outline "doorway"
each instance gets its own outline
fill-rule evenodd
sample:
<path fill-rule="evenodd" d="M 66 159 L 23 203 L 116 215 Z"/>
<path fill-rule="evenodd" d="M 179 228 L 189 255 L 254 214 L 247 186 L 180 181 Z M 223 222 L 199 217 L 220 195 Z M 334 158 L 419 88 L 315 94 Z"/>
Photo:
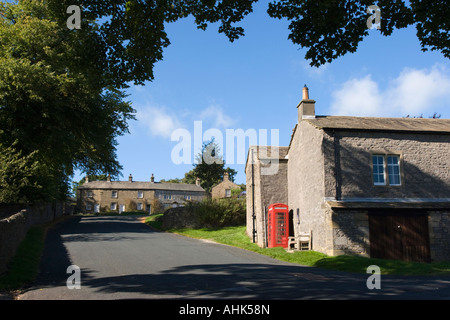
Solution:
<path fill-rule="evenodd" d="M 391 211 L 377 211 L 369 214 L 369 233 L 371 258 L 377 258 L 399 260 L 422 262 L 430 262 L 430 257 L 429 230 L 428 223 L 428 216 L 425 212 Z"/>

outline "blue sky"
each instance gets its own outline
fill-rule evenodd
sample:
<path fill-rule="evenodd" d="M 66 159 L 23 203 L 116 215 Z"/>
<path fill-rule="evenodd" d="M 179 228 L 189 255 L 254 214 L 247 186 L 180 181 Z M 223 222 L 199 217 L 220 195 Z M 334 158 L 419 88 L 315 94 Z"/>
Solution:
<path fill-rule="evenodd" d="M 194 121 L 201 121 L 203 132 L 209 129 L 217 129 L 225 135 L 226 129 L 259 130 L 268 130 L 268 143 L 272 145 L 270 129 L 279 129 L 279 145 L 287 146 L 297 118 L 297 106 L 302 96 L 302 89 L 305 84 L 309 87 L 311 99 L 316 100 L 316 115 L 382 116 L 399 117 L 407 115 L 428 117 L 437 111 L 444 118 L 450 118 L 450 61 L 437 52 L 422 52 L 414 28 L 396 30 L 391 37 L 382 37 L 377 30 L 370 30 L 370 35 L 360 44 L 356 53 L 346 55 L 318 69 L 311 67 L 304 58 L 306 51 L 288 40 L 288 22 L 270 18 L 266 12 L 268 2 L 262 1 L 255 6 L 255 11 L 239 24 L 245 28 L 245 36 L 231 44 L 223 34 L 217 33 L 218 25 L 209 25 L 207 31 L 197 30 L 192 18 L 187 18 L 167 25 L 167 31 L 171 44 L 164 52 L 164 59 L 155 65 L 155 80 L 143 86 L 132 86 L 127 91 L 130 95 L 128 99 L 137 111 L 138 121 L 130 121 L 130 134 L 119 137 L 117 149 L 118 159 L 123 166 L 123 180 L 131 173 L 135 181 L 148 181 L 153 172 L 156 180 L 184 177 L 184 173 L 193 168 L 192 164 L 174 164 L 172 152 L 179 142 L 171 140 L 171 135 L 175 129 L 185 129 L 192 134 L 192 163 L 198 150 L 194 150 Z M 245 183 L 244 164 L 236 159 L 226 164 L 238 171 L 236 183 Z M 81 179 L 77 174 L 75 180 Z"/>

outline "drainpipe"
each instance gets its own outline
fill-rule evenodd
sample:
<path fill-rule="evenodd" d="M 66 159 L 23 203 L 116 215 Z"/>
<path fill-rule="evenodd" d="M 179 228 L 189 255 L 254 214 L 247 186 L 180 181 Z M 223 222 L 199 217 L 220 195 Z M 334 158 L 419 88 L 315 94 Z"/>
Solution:
<path fill-rule="evenodd" d="M 334 152 L 335 168 L 334 172 L 335 174 L 335 197 L 337 201 L 341 200 L 342 195 L 341 184 L 341 173 L 340 152 L 340 138 L 336 132 L 335 130 L 332 131 L 333 141 Z"/>
<path fill-rule="evenodd" d="M 252 166 L 252 222 L 253 226 L 252 233 L 252 242 L 255 243 L 256 241 L 256 230 L 255 225 L 256 221 L 255 206 L 254 185 L 254 158 L 253 151 L 254 151 L 252 148 L 251 152 Z"/>

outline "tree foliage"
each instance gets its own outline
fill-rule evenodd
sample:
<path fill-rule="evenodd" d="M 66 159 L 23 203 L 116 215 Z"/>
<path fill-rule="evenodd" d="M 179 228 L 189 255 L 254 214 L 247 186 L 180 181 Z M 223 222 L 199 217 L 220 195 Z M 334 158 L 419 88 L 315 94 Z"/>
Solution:
<path fill-rule="evenodd" d="M 219 23 L 218 31 L 233 41 L 244 35 L 244 28 L 235 25 L 253 11 L 253 7 L 257 0 L 79 0 L 47 0 L 55 19 L 61 25 L 65 25 L 67 17 L 66 9 L 70 5 L 80 5 L 82 9 L 83 24 L 82 29 L 97 21 L 92 40 L 99 54 L 98 61 L 103 67 L 105 79 L 121 88 L 131 81 L 138 84 L 154 79 L 153 68 L 156 62 L 162 60 L 164 48 L 171 44 L 165 29 L 167 24 L 189 16 L 193 16 L 197 28 L 205 30 L 209 23 Z M 305 58 L 311 60 L 311 65 L 318 66 L 332 61 L 342 55 L 356 51 L 359 43 L 369 34 L 366 22 L 370 15 L 366 12 L 368 7 L 375 4 L 380 7 L 382 15 L 381 35 L 390 36 L 394 30 L 414 25 L 423 50 L 437 50 L 450 59 L 450 40 L 448 35 L 450 31 L 450 7 L 447 0 L 329 0 L 325 1 L 307 0 L 274 0 L 268 4 L 268 13 L 270 17 L 289 20 L 289 39 L 294 43 L 308 49 Z"/>
<path fill-rule="evenodd" d="M 289 29 L 290 33 L 289 38 L 292 42 L 308 49 L 305 58 L 311 60 L 311 66 L 319 66 L 332 61 L 340 56 L 356 51 L 359 43 L 369 34 L 366 22 L 370 15 L 366 11 L 369 5 L 377 4 L 381 11 L 382 22 L 380 31 L 383 36 L 390 36 L 395 29 L 401 29 L 415 24 L 417 31 L 417 36 L 421 44 L 423 51 L 432 50 L 439 50 L 446 58 L 450 58 L 450 7 L 447 0 L 411 0 L 409 6 L 406 1 L 392 0 L 329 0 L 325 1 L 307 0 L 276 0 L 269 4 L 268 14 L 273 18 L 286 19 L 290 21 Z"/>
<path fill-rule="evenodd" d="M 189 177 L 197 179 L 199 177 L 201 186 L 208 192 L 211 192 L 212 187 L 216 184 L 222 181 L 224 172 L 228 172 L 231 180 L 234 181 L 234 176 L 237 172 L 229 167 L 225 169 L 225 162 L 220 152 L 220 146 L 213 140 L 203 143 L 202 152 L 196 155 L 196 162 L 194 165 L 194 169 L 185 175 L 185 179 Z"/>
<path fill-rule="evenodd" d="M 69 5 L 79 5 L 82 9 L 82 30 L 92 22 L 96 21 L 95 39 L 100 49 L 104 51 L 100 58 L 104 72 L 103 78 L 116 87 L 126 87 L 128 83 L 142 84 L 146 81 L 154 79 L 153 68 L 156 62 L 163 59 L 163 50 L 171 43 L 165 30 L 166 24 L 173 22 L 191 15 L 195 18 L 195 23 L 199 29 L 206 29 L 209 23 L 220 23 L 218 31 L 226 35 L 230 41 L 234 41 L 244 34 L 243 28 L 235 25 L 235 23 L 241 21 L 245 15 L 252 12 L 253 3 L 258 0 L 226 0 L 222 1 L 208 0 L 130 0 L 48 0 L 49 7 L 52 11 L 54 19 L 62 26 L 66 25 L 67 15 L 66 11 Z"/>
<path fill-rule="evenodd" d="M 36 185 L 41 187 L 33 198 L 24 197 L 31 201 L 36 199 L 49 200 L 64 197 L 68 190 L 70 177 L 76 168 L 91 173 L 107 172 L 115 175 L 119 174 L 121 168 L 116 158 L 116 137 L 127 132 L 127 121 L 133 118 L 133 110 L 122 92 L 106 85 L 102 78 L 102 63 L 95 60 L 102 52 L 92 43 L 96 38 L 93 26 L 78 33 L 59 26 L 51 17 L 43 1 L 19 1 L 18 4 L 0 3 L 0 122 L 0 152 L 6 152 L 12 148 L 25 159 L 33 154 L 33 165 L 39 164 L 40 172 L 34 179 Z M 4 159 L 8 165 L 14 163 Z M 16 197 L 23 199 L 23 194 Z"/>

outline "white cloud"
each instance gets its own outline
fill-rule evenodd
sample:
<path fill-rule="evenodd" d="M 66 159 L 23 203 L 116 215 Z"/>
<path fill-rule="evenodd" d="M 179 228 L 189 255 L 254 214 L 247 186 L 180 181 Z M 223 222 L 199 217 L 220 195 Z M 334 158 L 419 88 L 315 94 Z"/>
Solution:
<path fill-rule="evenodd" d="M 364 77 L 359 79 L 352 79 L 344 83 L 339 89 L 332 93 L 331 114 L 336 115 L 369 116 L 404 116 L 408 115 L 417 116 L 422 114 L 425 116 L 433 114 L 438 108 L 448 104 L 450 97 L 450 77 L 447 69 L 438 65 L 428 69 L 414 69 L 408 68 L 403 70 L 398 77 L 390 81 L 385 89 L 381 90 L 378 83 L 373 80 L 370 75 Z"/>
<path fill-rule="evenodd" d="M 166 109 L 162 107 L 147 106 L 137 111 L 137 118 L 140 123 L 147 127 L 150 133 L 155 136 L 159 136 L 165 138 L 170 138 L 173 131 L 176 129 L 182 127 L 180 122 L 175 115 L 171 114 Z"/>
<path fill-rule="evenodd" d="M 211 121 L 211 124 L 216 128 L 228 128 L 234 124 L 236 122 L 230 116 L 226 115 L 222 108 L 218 105 L 216 104 L 212 104 L 199 113 L 200 120 L 205 121 Z"/>

